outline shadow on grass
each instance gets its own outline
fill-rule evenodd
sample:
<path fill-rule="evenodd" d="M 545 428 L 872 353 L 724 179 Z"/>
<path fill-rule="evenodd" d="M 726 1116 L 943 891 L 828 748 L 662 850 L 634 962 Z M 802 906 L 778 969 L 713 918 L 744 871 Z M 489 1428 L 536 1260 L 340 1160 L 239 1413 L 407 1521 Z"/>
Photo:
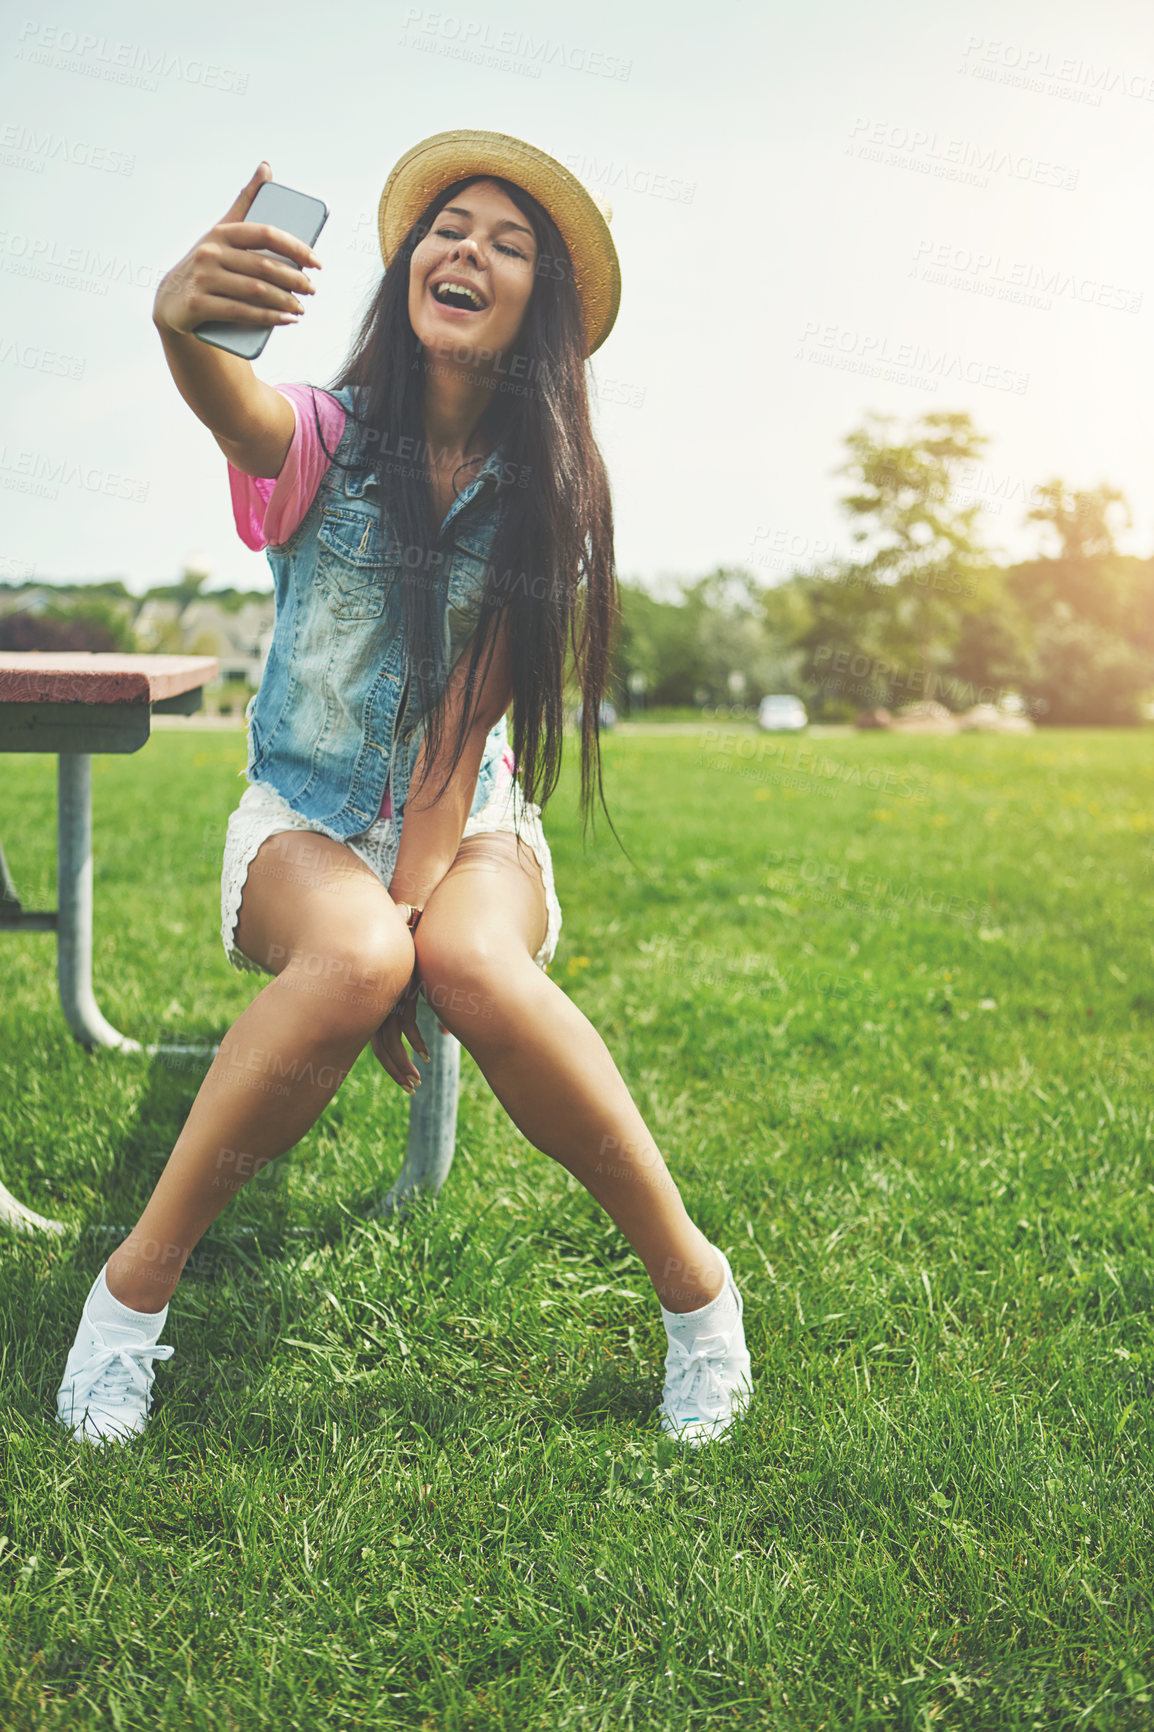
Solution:
<path fill-rule="evenodd" d="M 115 1153 L 102 1184 L 102 1195 L 80 1230 L 79 1245 L 107 1258 L 137 1222 L 184 1126 L 212 1061 L 210 1056 L 156 1054 L 149 1065 L 145 1084 L 132 1116 L 117 1136 Z M 182 1280 L 216 1281 L 229 1272 L 251 1273 L 255 1267 L 246 1249 L 258 1243 L 265 1255 L 272 1255 L 303 1236 L 284 1190 L 284 1157 L 273 1161 L 247 1181 L 199 1243 L 186 1264 Z"/>
<path fill-rule="evenodd" d="M 419 1384 L 411 1376 L 393 1376 L 356 1394 L 324 1380 L 307 1390 L 295 1385 L 290 1391 L 260 1387 L 266 1371 L 275 1369 L 263 1353 L 226 1358 L 222 1355 L 181 1367 L 175 1362 L 166 1382 L 158 1378 L 148 1433 L 169 1458 L 206 1448 L 310 1452 L 336 1422 L 365 1438 L 378 1431 L 389 1446 L 428 1446 L 452 1455 L 498 1444 L 502 1437 L 527 1430 L 543 1441 L 557 1426 L 593 1437 L 617 1426 L 648 1435 L 661 1397 L 661 1379 L 602 1371 L 570 1387 L 559 1381 L 553 1400 L 527 1413 L 522 1401 L 503 1401 L 491 1391 L 475 1395 L 446 1385 Z"/>
<path fill-rule="evenodd" d="M 662 1396 L 663 1378 L 654 1374 L 606 1366 L 597 1370 L 582 1383 L 572 1385 L 564 1417 L 583 1429 L 596 1430 L 608 1422 L 644 1423 L 649 1421 Z M 555 1412 L 564 1394 L 564 1386 L 559 1386 Z"/>

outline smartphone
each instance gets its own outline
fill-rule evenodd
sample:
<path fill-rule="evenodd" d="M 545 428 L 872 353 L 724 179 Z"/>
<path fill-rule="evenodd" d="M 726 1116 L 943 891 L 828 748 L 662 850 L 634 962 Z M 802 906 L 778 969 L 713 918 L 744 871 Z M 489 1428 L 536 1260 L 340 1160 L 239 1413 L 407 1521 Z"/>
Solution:
<path fill-rule="evenodd" d="M 281 229 L 313 246 L 330 212 L 323 201 L 269 180 L 259 187 L 244 221 L 262 222 Z M 194 334 L 203 341 L 248 360 L 253 360 L 261 354 L 275 326 L 248 324 L 230 321 L 205 321 L 193 328 Z M 265 256 L 296 264 L 284 255 L 266 248 L 255 249 Z"/>

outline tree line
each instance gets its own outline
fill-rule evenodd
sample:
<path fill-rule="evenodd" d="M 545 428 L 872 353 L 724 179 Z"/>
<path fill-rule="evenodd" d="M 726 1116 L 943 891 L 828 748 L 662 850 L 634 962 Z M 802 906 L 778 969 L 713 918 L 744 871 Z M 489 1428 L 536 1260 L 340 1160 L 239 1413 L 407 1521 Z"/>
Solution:
<path fill-rule="evenodd" d="M 768 587 L 748 570 L 723 568 L 684 586 L 678 602 L 660 602 L 639 585 L 625 582 L 616 664 L 618 698 L 626 705 L 643 688 L 648 706 L 753 703 L 769 691 L 801 695 L 815 720 L 843 721 L 865 710 L 933 699 L 958 712 L 980 702 L 1012 704 L 1037 721 L 1054 724 L 1135 724 L 1154 695 L 1154 560 L 1119 554 L 1116 535 L 1131 522 L 1127 502 L 1108 484 L 1077 492 L 1056 477 L 1031 489 L 1024 521 L 1039 525 L 1039 554 L 1024 562 L 1000 566 L 983 543 L 984 500 L 968 486 L 988 443 L 966 412 L 934 411 L 903 427 L 890 416 L 871 415 L 846 437 L 841 508 L 849 517 L 858 557 L 823 560 Z"/>
<path fill-rule="evenodd" d="M 754 705 L 767 692 L 796 693 L 816 720 L 845 721 L 864 711 L 933 699 L 958 712 L 978 703 L 1009 703 L 1043 723 L 1129 725 L 1143 720 L 1154 693 L 1154 561 L 1119 553 L 1116 536 L 1131 523 L 1126 499 L 1107 483 L 1079 492 L 1055 477 L 1030 489 L 1024 521 L 1038 525 L 1039 553 L 1032 560 L 1001 566 L 983 542 L 985 501 L 971 484 L 989 442 L 965 412 L 934 411 L 901 426 L 893 417 L 872 415 L 846 436 L 841 508 L 849 519 L 856 556 L 819 560 L 771 585 L 744 568 L 721 568 L 682 585 L 678 601 L 660 601 L 639 583 L 624 581 L 611 694 L 619 709 L 652 706 Z M 118 579 L 71 589 L 36 614 L 0 610 L 0 649 L 134 649 L 133 615 L 141 604 Z M 187 572 L 180 584 L 154 587 L 147 595 L 185 602 L 200 594 L 201 576 Z M 204 592 L 225 606 L 240 606 L 250 591 Z"/>

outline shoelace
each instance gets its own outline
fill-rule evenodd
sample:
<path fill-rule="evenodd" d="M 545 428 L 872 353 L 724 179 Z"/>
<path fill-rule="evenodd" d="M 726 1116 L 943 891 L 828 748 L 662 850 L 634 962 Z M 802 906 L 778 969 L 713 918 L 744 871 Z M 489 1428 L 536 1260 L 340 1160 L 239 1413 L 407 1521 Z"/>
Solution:
<path fill-rule="evenodd" d="M 106 1347 L 95 1352 L 73 1384 L 73 1413 L 83 1413 L 87 1408 L 125 1395 L 130 1385 L 134 1385 L 140 1394 L 147 1395 L 155 1374 L 151 1360 L 171 1358 L 175 1350 L 173 1346 L 156 1344 Z"/>
<path fill-rule="evenodd" d="M 725 1393 L 717 1367 L 725 1360 L 728 1350 L 728 1339 L 720 1334 L 701 1338 L 691 1350 L 672 1337 L 669 1342 L 672 1365 L 667 1364 L 667 1374 L 672 1385 L 671 1394 L 679 1406 L 693 1405 L 700 1410 L 691 1417 L 711 1419 L 724 1404 Z"/>

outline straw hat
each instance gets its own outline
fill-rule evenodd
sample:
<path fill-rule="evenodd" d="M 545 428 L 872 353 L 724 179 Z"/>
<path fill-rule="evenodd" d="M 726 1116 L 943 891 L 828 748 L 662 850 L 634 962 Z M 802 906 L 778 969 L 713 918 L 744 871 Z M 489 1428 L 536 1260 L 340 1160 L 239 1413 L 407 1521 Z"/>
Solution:
<path fill-rule="evenodd" d="M 452 183 L 467 176 L 501 176 L 525 190 L 547 210 L 561 233 L 571 257 L 586 333 L 588 356 L 606 340 L 618 314 L 621 284 L 619 261 L 608 226 L 612 207 L 592 193 L 561 163 L 521 139 L 484 130 L 458 130 L 430 136 L 406 152 L 392 169 L 380 198 L 378 221 L 382 259 L 387 268 L 402 240 L 430 202 Z"/>

